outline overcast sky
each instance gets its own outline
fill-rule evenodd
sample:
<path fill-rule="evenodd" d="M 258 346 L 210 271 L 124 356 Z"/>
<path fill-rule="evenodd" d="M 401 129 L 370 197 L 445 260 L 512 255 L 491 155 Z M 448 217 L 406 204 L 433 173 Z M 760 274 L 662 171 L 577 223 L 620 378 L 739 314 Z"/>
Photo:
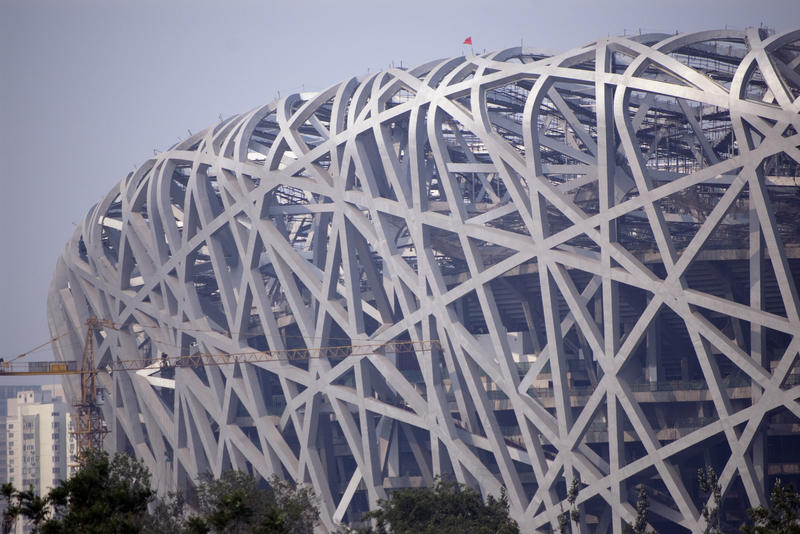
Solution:
<path fill-rule="evenodd" d="M 604 36 L 653 31 L 680 32 L 727 27 L 767 26 L 780 32 L 800 26 L 800 0 L 686 0 L 584 1 L 570 0 L 490 1 L 398 0 L 277 1 L 59 0 L 0 0 L 0 357 L 10 358 L 50 338 L 45 315 L 47 292 L 58 255 L 82 216 L 122 178 L 154 153 L 225 117 L 240 113 L 291 92 L 319 90 L 344 78 L 399 64 L 410 65 L 471 52 L 460 44 L 471 35 L 476 52 L 523 45 L 562 51 Z M 51 359 L 49 349 L 43 349 L 29 359 Z"/>

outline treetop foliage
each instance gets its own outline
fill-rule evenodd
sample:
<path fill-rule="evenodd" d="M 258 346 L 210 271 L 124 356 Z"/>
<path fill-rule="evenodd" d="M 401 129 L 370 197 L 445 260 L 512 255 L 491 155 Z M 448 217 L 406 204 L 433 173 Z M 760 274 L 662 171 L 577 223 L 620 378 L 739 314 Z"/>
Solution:
<path fill-rule="evenodd" d="M 43 497 L 36 495 L 32 489 L 18 490 L 8 483 L 0 486 L 0 500 L 5 504 L 0 525 L 0 534 L 10 534 L 17 518 L 23 517 L 35 534 L 312 534 L 320 518 L 313 490 L 275 477 L 260 482 L 246 473 L 228 470 L 217 479 L 205 474 L 197 481 L 194 507 L 187 506 L 181 494 L 171 494 L 165 499 L 158 499 L 150 484 L 150 473 L 141 463 L 124 454 L 109 455 L 101 451 L 90 451 L 81 458 L 79 471 Z M 498 498 L 490 495 L 484 500 L 476 490 L 462 484 L 437 478 L 433 487 L 405 488 L 392 492 L 388 499 L 379 501 L 379 508 L 368 512 L 361 518 L 373 524 L 357 530 L 344 529 L 339 532 L 354 534 L 519 534 L 519 526 L 509 515 L 509 504 L 504 490 Z M 777 480 L 771 492 L 769 507 L 757 507 L 747 511 L 752 523 L 739 528 L 745 534 L 800 534 L 800 497 L 793 487 Z M 721 490 L 715 471 L 708 467 L 699 471 L 698 480 L 705 504 L 701 508 L 708 533 L 722 533 L 720 508 Z M 626 530 L 637 533 L 646 533 L 649 501 L 646 489 L 641 485 L 636 505 L 637 518 Z M 565 532 L 571 520 L 577 524 L 581 518 L 577 503 L 581 483 L 575 478 L 568 490 L 569 510 L 559 516 Z"/>
<path fill-rule="evenodd" d="M 269 481 L 269 489 L 259 487 L 257 481 L 248 474 L 237 471 L 227 471 L 218 480 L 208 475 L 201 477 L 197 485 L 197 497 L 200 515 L 188 518 L 184 523 L 183 530 L 187 532 L 252 534 L 312 534 L 319 517 L 314 494 L 310 488 L 299 486 L 274 476 Z"/>
<path fill-rule="evenodd" d="M 32 527 L 32 531 L 44 534 L 72 534 L 78 532 L 85 534 L 104 534 L 108 533 L 131 534 L 140 532 L 148 504 L 156 494 L 150 486 L 150 475 L 147 469 L 138 462 L 126 455 L 117 454 L 112 458 L 104 451 L 89 451 L 80 458 L 80 467 L 75 474 L 52 490 L 44 497 L 35 495 L 32 489 L 18 491 L 10 484 L 5 484 L 0 491 L 6 506 L 2 521 L 3 534 L 10 532 L 16 518 L 21 515 Z"/>
<path fill-rule="evenodd" d="M 457 532 L 465 534 L 519 534 L 518 524 L 508 516 L 508 502 L 504 491 L 498 499 L 490 495 L 485 502 L 477 491 L 467 486 L 437 478 L 433 487 L 411 488 L 400 489 L 392 493 L 388 499 L 379 501 L 379 508 L 365 514 L 364 519 L 374 519 L 377 525 L 376 529 L 367 528 L 359 532 L 383 534 L 436 534 L 446 532 Z"/>
<path fill-rule="evenodd" d="M 150 484 L 150 472 L 139 462 L 126 454 L 116 454 L 112 457 L 102 451 L 89 451 L 80 459 L 80 467 L 75 474 L 41 498 L 31 490 L 18 491 L 9 483 L 0 487 L 0 497 L 7 504 L 2 519 L 2 534 L 9 534 L 17 518 L 23 517 L 35 533 L 50 534 L 311 534 L 319 518 L 313 490 L 272 477 L 268 487 L 261 487 L 251 475 L 235 471 L 227 471 L 218 479 L 203 475 L 197 483 L 197 513 L 188 509 L 182 495 L 173 493 L 163 500 L 158 499 Z"/>
<path fill-rule="evenodd" d="M 800 496 L 795 491 L 791 484 L 787 485 L 782 484 L 781 480 L 777 478 L 770 495 L 770 508 L 761 506 L 747 510 L 749 518 L 753 521 L 753 525 L 745 525 L 741 527 L 741 531 L 746 534 L 800 534 Z"/>

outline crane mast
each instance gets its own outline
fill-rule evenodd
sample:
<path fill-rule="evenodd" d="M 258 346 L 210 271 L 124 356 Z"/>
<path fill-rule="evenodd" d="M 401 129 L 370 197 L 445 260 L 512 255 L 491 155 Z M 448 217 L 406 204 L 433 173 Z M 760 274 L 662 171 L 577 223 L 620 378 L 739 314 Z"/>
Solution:
<path fill-rule="evenodd" d="M 82 358 L 80 377 L 81 383 L 81 393 L 80 400 L 74 404 L 77 414 L 75 428 L 71 433 L 76 436 L 77 451 L 79 455 L 90 449 L 102 449 L 104 437 L 109 432 L 103 422 L 101 407 L 98 402 L 97 371 L 94 361 L 94 344 L 95 332 L 102 327 L 114 328 L 113 323 L 91 316 L 87 322 L 87 329 Z"/>

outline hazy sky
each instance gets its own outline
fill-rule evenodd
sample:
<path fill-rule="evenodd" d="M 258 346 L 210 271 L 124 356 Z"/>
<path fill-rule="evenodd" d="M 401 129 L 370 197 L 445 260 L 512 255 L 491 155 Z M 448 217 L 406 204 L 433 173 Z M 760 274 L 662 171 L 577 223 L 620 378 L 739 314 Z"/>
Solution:
<path fill-rule="evenodd" d="M 0 357 L 9 358 L 50 338 L 45 315 L 47 291 L 58 255 L 82 216 L 134 167 L 188 135 L 233 114 L 240 113 L 294 91 L 321 89 L 342 79 L 400 63 L 411 65 L 470 51 L 460 43 L 472 35 L 475 52 L 524 45 L 562 51 L 601 37 L 641 31 L 669 32 L 764 25 L 779 31 L 800 27 L 800 0 L 697 0 L 579 1 L 575 0 L 481 1 L 398 0 L 276 1 L 61 0 L 0 0 Z M 42 350 L 29 359 L 50 359 L 49 350 Z"/>

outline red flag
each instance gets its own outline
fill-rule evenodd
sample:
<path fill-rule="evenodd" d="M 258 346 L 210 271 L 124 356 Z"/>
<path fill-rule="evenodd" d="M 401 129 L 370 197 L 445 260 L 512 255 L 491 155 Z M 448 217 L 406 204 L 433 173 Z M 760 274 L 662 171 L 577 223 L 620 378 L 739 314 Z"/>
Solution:
<path fill-rule="evenodd" d="M 473 45 L 472 41 L 471 36 L 469 36 L 464 40 L 463 44 Z"/>

